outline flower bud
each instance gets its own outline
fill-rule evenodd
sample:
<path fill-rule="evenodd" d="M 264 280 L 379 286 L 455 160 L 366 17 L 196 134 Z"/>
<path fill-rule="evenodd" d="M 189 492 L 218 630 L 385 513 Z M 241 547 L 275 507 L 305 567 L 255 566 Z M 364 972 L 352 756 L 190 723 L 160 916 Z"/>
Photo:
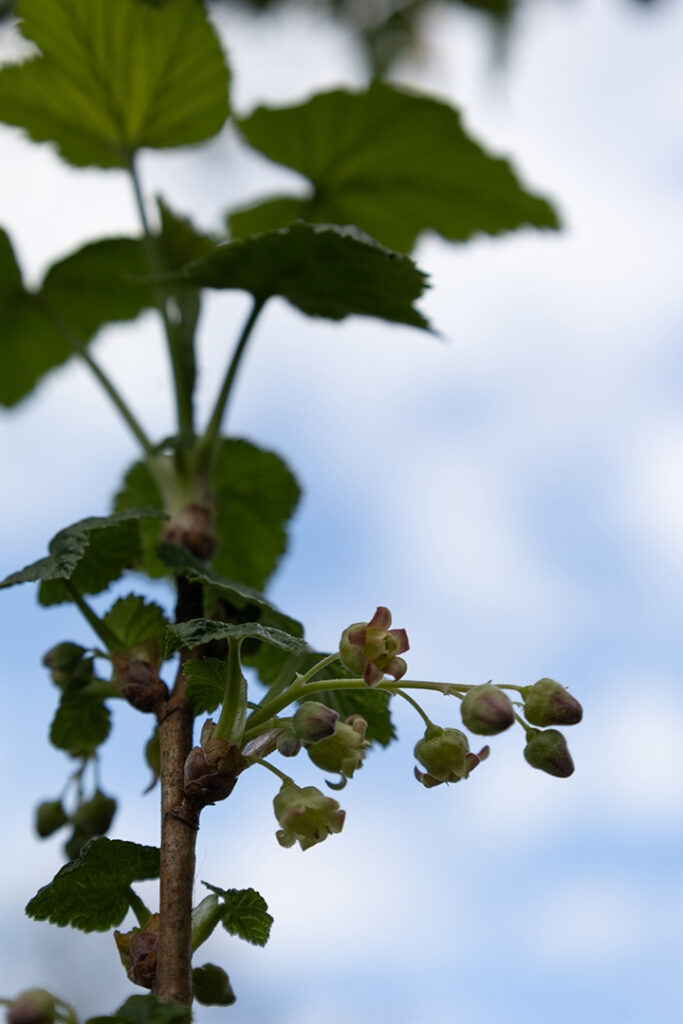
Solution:
<path fill-rule="evenodd" d="M 302 744 L 301 739 L 293 729 L 284 729 L 278 737 L 276 743 L 276 747 L 279 753 L 286 757 L 296 756 L 301 749 Z"/>
<path fill-rule="evenodd" d="M 533 725 L 543 727 L 555 725 L 570 725 L 577 724 L 582 720 L 583 711 L 580 703 L 558 682 L 549 678 L 543 678 L 525 691 L 524 714 L 528 722 Z"/>
<path fill-rule="evenodd" d="M 302 850 L 306 850 L 316 844 L 323 841 L 330 834 L 341 832 L 346 814 L 335 799 L 325 796 L 315 787 L 307 787 L 301 788 L 290 782 L 285 782 L 274 799 L 273 804 L 276 817 L 282 828 L 275 833 L 278 841 L 283 847 L 290 847 L 298 840 Z"/>
<path fill-rule="evenodd" d="M 184 790 L 186 795 L 198 802 L 203 806 L 216 803 L 228 797 L 236 785 L 237 777 L 235 773 L 227 772 L 214 768 L 209 765 L 205 754 L 201 747 L 195 747 L 190 752 L 185 762 L 184 771 Z"/>
<path fill-rule="evenodd" d="M 565 778 L 571 776 L 574 771 L 574 765 L 564 736 L 558 730 L 550 729 L 542 731 L 534 729 L 527 734 L 527 741 L 524 751 L 524 757 L 531 766 L 556 777 Z"/>
<path fill-rule="evenodd" d="M 60 799 L 55 801 L 45 801 L 36 808 L 35 825 L 37 834 L 42 838 L 48 837 L 65 825 L 69 820 Z"/>
<path fill-rule="evenodd" d="M 117 808 L 117 801 L 98 790 L 91 799 L 78 807 L 73 817 L 74 826 L 82 831 L 90 837 L 103 835 L 108 831 Z"/>
<path fill-rule="evenodd" d="M 467 760 L 469 745 L 466 735 L 461 730 L 449 728 L 445 729 L 437 726 L 429 726 L 426 730 L 423 738 L 415 745 L 414 756 L 424 767 L 432 778 L 442 782 L 455 782 L 467 777 L 470 769 Z"/>
<path fill-rule="evenodd" d="M 86 649 L 79 645 L 71 642 L 63 642 L 50 649 L 43 657 L 43 664 L 49 669 L 54 683 L 62 689 L 68 685 L 86 685 L 92 677 L 92 658 L 85 658 Z"/>
<path fill-rule="evenodd" d="M 64 844 L 64 851 L 69 860 L 74 860 L 79 857 L 82 848 L 88 840 L 92 837 L 81 828 L 75 827 L 70 837 Z"/>
<path fill-rule="evenodd" d="M 316 701 L 307 701 L 297 709 L 293 717 L 292 727 L 295 733 L 305 742 L 310 743 L 319 741 L 333 735 L 335 731 L 335 727 L 339 717 L 339 713 Z"/>
<path fill-rule="evenodd" d="M 144 928 L 131 934 L 128 950 L 129 962 L 128 977 L 133 983 L 149 989 L 153 988 L 156 978 L 157 957 L 159 924 L 159 914 L 151 914 L 147 923 Z"/>
<path fill-rule="evenodd" d="M 135 658 L 125 652 L 117 652 L 112 655 L 112 662 L 114 667 L 113 684 L 119 687 L 122 695 L 133 707 L 143 712 L 152 712 L 168 697 L 168 689 L 152 665 L 147 662 Z"/>
<path fill-rule="evenodd" d="M 405 660 L 397 656 L 410 648 L 405 629 L 389 629 L 391 622 L 391 614 L 386 607 L 379 606 L 370 621 L 354 623 L 342 632 L 339 649 L 342 662 L 347 669 L 357 675 L 362 675 L 368 686 L 376 685 L 387 672 L 399 680 L 408 669 Z"/>
<path fill-rule="evenodd" d="M 222 968 L 212 964 L 206 964 L 201 967 L 192 969 L 192 984 L 194 997 L 201 1005 L 213 1005 L 224 1006 L 231 1005 L 237 1000 L 227 974 Z"/>
<path fill-rule="evenodd" d="M 336 722 L 334 734 L 307 746 L 307 753 L 315 765 L 323 770 L 342 774 L 345 778 L 351 778 L 356 770 L 361 768 L 369 743 L 365 738 L 368 723 L 359 715 L 352 715 L 344 722 Z"/>
<path fill-rule="evenodd" d="M 506 694 L 500 689 L 490 683 L 475 687 L 469 691 L 463 700 L 461 706 L 461 712 L 463 723 L 467 729 L 476 734 L 483 735 L 494 735 L 502 732 L 511 726 L 514 722 L 514 710 L 511 702 Z"/>
<path fill-rule="evenodd" d="M 53 996 L 45 990 L 36 988 L 28 990 L 19 995 L 7 1012 L 7 1024 L 53 1024 L 56 1014 L 56 1002 Z"/>

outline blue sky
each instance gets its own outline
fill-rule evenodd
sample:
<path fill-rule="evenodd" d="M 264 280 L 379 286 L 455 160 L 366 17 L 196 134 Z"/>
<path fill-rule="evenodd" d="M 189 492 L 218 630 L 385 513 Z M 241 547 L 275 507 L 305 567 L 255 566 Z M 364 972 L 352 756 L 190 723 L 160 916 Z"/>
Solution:
<path fill-rule="evenodd" d="M 230 973 L 240 1000 L 233 1011 L 202 1010 L 201 1020 L 229 1013 L 242 1024 L 391 1019 L 397 1024 L 518 1024 L 681 1019 L 680 922 L 683 905 L 683 705 L 680 634 L 683 533 L 680 240 L 683 233 L 681 7 L 669 1 L 650 14 L 618 0 L 548 1 L 526 17 L 503 70 L 493 74 L 487 37 L 478 18 L 442 11 L 429 24 L 427 64 L 404 64 L 395 75 L 461 104 L 469 127 L 495 151 L 512 156 L 525 182 L 556 198 L 567 226 L 560 236 L 526 232 L 456 248 L 427 236 L 416 253 L 433 284 L 422 304 L 444 340 L 358 318 L 336 326 L 306 319 L 274 301 L 263 317 L 245 366 L 227 428 L 284 454 L 306 487 L 287 557 L 270 590 L 278 604 L 302 618 L 314 643 L 331 647 L 343 627 L 387 603 L 411 637 L 410 674 L 416 678 L 527 683 L 548 674 L 568 685 L 585 705 L 585 723 L 567 733 L 578 769 L 569 781 L 550 779 L 523 763 L 521 734 L 499 736 L 489 761 L 463 786 L 425 791 L 412 780 L 412 747 L 422 729 L 410 707 L 395 708 L 402 742 L 374 755 L 340 797 L 348 813 L 344 832 L 304 855 L 275 843 L 271 777 L 250 771 L 227 804 L 206 814 L 198 842 L 198 880 L 261 889 L 277 919 L 270 944 L 260 951 L 219 933 L 206 948 Z M 55 695 L 38 662 L 56 640 L 88 637 L 69 609 L 37 611 L 31 587 L 4 596 L 0 738 L 8 869 L 0 883 L 2 993 L 37 984 L 53 988 L 88 1014 L 110 1011 L 129 991 L 108 936 L 88 937 L 23 920 L 21 907 L 61 864 L 58 840 L 39 844 L 31 836 L 32 806 L 59 791 L 68 766 L 60 754 L 42 749 Z M 54 531 L 85 515 L 105 512 L 118 476 L 136 451 L 82 368 L 70 366 L 51 375 L 34 397 L 2 418 L 1 574 L 38 557 Z M 4 178 L 0 215 L 30 276 L 90 237 L 136 230 L 133 205 L 124 176 L 63 168 L 51 152 L 3 129 L 0 147 Z M 299 99 L 314 89 L 361 82 L 362 70 L 348 40 L 320 17 L 302 14 L 259 21 L 222 14 L 219 24 L 234 68 L 236 108 Z M 213 227 L 227 206 L 293 179 L 241 151 L 228 131 L 204 153 L 152 154 L 142 163 L 146 186 Z M 168 432 L 167 374 L 158 327 L 150 314 L 130 328 L 105 330 L 95 348 L 156 437 Z M 141 717 L 123 708 L 103 756 L 103 786 L 126 799 L 112 834 L 154 843 L 158 832 L 154 797 L 141 798 L 140 750 L 148 729 Z M 244 296 L 211 295 L 202 321 L 200 406 L 207 410 L 231 339 L 248 306 Z M 458 709 L 436 696 L 424 706 L 443 725 L 458 725 Z M 302 764 L 297 780 L 319 782 L 315 769 Z M 4 32 L 0 55 L 10 56 L 16 43 Z M 394 474 L 378 481 L 377 459 Z"/>

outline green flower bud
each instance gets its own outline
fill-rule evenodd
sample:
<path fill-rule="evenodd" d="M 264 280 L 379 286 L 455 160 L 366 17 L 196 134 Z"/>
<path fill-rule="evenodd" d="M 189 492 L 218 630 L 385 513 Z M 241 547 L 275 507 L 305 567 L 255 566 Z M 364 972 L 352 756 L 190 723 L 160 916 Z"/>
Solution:
<path fill-rule="evenodd" d="M 36 988 L 28 990 L 19 995 L 7 1012 L 7 1024 L 53 1024 L 56 1014 L 56 1002 L 53 996 L 45 990 Z"/>
<path fill-rule="evenodd" d="M 46 838 L 64 826 L 69 820 L 60 799 L 55 801 L 45 801 L 36 808 L 35 825 L 37 833 L 41 838 Z"/>
<path fill-rule="evenodd" d="M 236 997 L 231 986 L 227 973 L 221 968 L 212 964 L 206 964 L 201 967 L 192 969 L 192 983 L 194 996 L 201 1005 L 211 1005 L 224 1006 L 231 1005 L 236 1001 Z"/>
<path fill-rule="evenodd" d="M 346 814 L 335 799 L 325 796 L 316 788 L 312 786 L 301 788 L 290 782 L 284 782 L 273 802 L 275 815 L 282 828 L 275 833 L 278 841 L 283 847 L 290 847 L 298 840 L 302 850 L 306 850 L 316 844 L 323 841 L 331 834 L 341 832 Z"/>
<path fill-rule="evenodd" d="M 339 713 L 316 701 L 308 701 L 297 709 L 293 717 L 292 726 L 294 731 L 303 741 L 308 743 L 320 741 L 334 734 L 336 725 L 339 718 Z"/>
<path fill-rule="evenodd" d="M 117 808 L 117 801 L 98 790 L 91 799 L 78 807 L 73 817 L 74 826 L 90 837 L 103 835 L 108 831 Z"/>
<path fill-rule="evenodd" d="M 457 729 L 428 726 L 423 737 L 414 747 L 414 756 L 423 766 L 431 778 L 440 782 L 455 782 L 468 776 L 470 769 L 467 759 L 469 744 L 465 734 Z"/>
<path fill-rule="evenodd" d="M 43 658 L 43 664 L 49 669 L 54 683 L 62 689 L 68 686 L 79 688 L 86 685 L 93 679 L 93 659 L 85 657 L 86 649 L 77 644 L 70 642 L 65 642 L 57 645 L 47 652 Z"/>
<path fill-rule="evenodd" d="M 64 851 L 69 860 L 75 860 L 80 854 L 82 848 L 89 839 L 93 837 L 80 828 L 75 827 L 71 836 L 64 845 Z"/>
<path fill-rule="evenodd" d="M 527 741 L 524 751 L 524 757 L 531 766 L 556 777 L 565 778 L 571 776 L 574 771 L 574 765 L 564 736 L 558 730 L 550 729 L 542 731 L 534 729 L 527 734 Z"/>
<path fill-rule="evenodd" d="M 334 734 L 307 746 L 308 755 L 315 765 L 323 770 L 342 774 L 345 778 L 351 778 L 356 770 L 361 768 L 369 743 L 365 738 L 368 723 L 359 715 L 352 715 L 344 722 L 336 722 Z"/>
<path fill-rule="evenodd" d="M 490 683 L 486 683 L 469 691 L 463 700 L 461 706 L 461 713 L 463 722 L 467 729 L 476 734 L 483 735 L 494 735 L 502 732 L 511 726 L 514 722 L 514 711 L 511 701 L 503 691 Z"/>
<path fill-rule="evenodd" d="M 543 678 L 525 691 L 524 714 L 528 722 L 534 725 L 542 727 L 557 725 L 570 725 L 577 724 L 582 720 L 583 710 L 580 703 L 558 682 L 549 678 Z"/>

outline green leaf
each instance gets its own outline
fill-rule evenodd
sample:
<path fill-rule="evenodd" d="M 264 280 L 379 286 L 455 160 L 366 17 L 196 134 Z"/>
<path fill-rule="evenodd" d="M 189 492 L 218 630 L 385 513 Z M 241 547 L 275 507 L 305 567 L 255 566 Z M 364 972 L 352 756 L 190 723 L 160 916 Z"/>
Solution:
<path fill-rule="evenodd" d="M 209 590 L 207 605 L 211 605 L 213 597 L 218 600 L 223 611 L 228 609 L 239 618 L 248 615 L 265 626 L 271 626 L 296 637 L 303 636 L 303 628 L 299 622 L 281 612 L 259 592 L 242 584 L 226 579 L 205 566 L 201 561 L 181 546 L 165 542 L 157 546 L 161 561 L 175 573 L 208 586 Z"/>
<path fill-rule="evenodd" d="M 301 173 L 310 183 L 308 194 L 297 202 L 293 197 L 281 197 L 233 214 L 229 219 L 233 235 L 239 237 L 290 223 L 296 217 L 320 223 L 353 224 L 392 249 L 408 252 L 422 232 L 430 229 L 453 241 L 464 241 L 477 232 L 497 234 L 528 225 L 544 228 L 558 228 L 558 217 L 548 202 L 523 189 L 508 162 L 491 156 L 463 129 L 459 113 L 446 103 L 383 83 L 375 83 L 362 93 L 340 90 L 318 95 L 299 106 L 276 109 L 261 107 L 239 124 L 248 142 L 271 159 Z"/>
<path fill-rule="evenodd" d="M 89 1018 L 84 1024 L 189 1024 L 192 1016 L 191 1008 L 182 1004 L 174 1002 L 160 1002 L 153 994 L 131 996 L 117 1009 L 113 1015 Z"/>
<path fill-rule="evenodd" d="M 184 674 L 187 682 L 186 695 L 191 705 L 193 714 L 210 713 L 222 704 L 226 690 L 228 668 L 227 661 L 219 659 L 206 657 L 198 660 L 188 660 L 184 665 Z"/>
<path fill-rule="evenodd" d="M 40 597 L 41 603 L 50 604 L 68 600 L 68 596 L 58 581 L 71 580 L 82 593 L 97 593 L 120 576 L 123 571 L 132 561 L 139 549 L 138 520 L 163 517 L 163 513 L 151 508 L 138 508 L 115 513 L 107 517 L 88 517 L 58 532 L 48 544 L 49 555 L 10 575 L 0 582 L 0 589 L 25 582 L 42 582 Z"/>
<path fill-rule="evenodd" d="M 110 238 L 88 244 L 53 265 L 46 274 L 38 295 L 38 301 L 42 303 L 83 342 L 89 341 L 106 322 L 133 320 L 143 309 L 153 306 L 155 301 L 151 285 L 140 280 L 147 272 L 142 241 L 131 238 Z"/>
<path fill-rule="evenodd" d="M 214 473 L 213 483 L 216 499 L 216 517 L 215 524 L 218 546 L 213 562 L 215 572 L 261 591 L 287 547 L 286 525 L 296 508 L 300 495 L 299 485 L 284 461 L 276 454 L 242 440 L 224 440 L 221 444 Z"/>
<path fill-rule="evenodd" d="M 142 846 L 134 843 L 100 837 L 87 843 L 77 859 L 64 866 L 48 885 L 43 886 L 27 905 L 26 914 L 36 920 L 47 920 L 59 926 L 69 925 L 86 932 L 107 930 L 121 923 L 129 907 L 128 889 L 133 881 L 157 878 L 159 874 L 159 851 L 156 847 Z"/>
<path fill-rule="evenodd" d="M 166 148 L 197 143 L 219 132 L 228 114 L 227 92 L 228 74 L 218 40 L 198 0 L 168 0 L 160 7 L 133 0 L 17 0 L 16 10 L 24 37 L 35 43 L 41 53 L 21 65 L 0 68 L 0 120 L 24 128 L 35 141 L 55 141 L 64 159 L 77 166 L 125 167 L 140 147 Z"/>
<path fill-rule="evenodd" d="M 0 322 L 2 326 L 2 337 L 0 341 L 0 351 L 2 355 L 2 372 L 0 376 L 0 406 L 12 406 L 30 392 L 39 377 L 53 367 L 67 359 L 71 353 L 69 345 L 37 305 L 35 298 L 24 289 L 21 274 L 8 235 L 0 229 Z"/>
<path fill-rule="evenodd" d="M 314 225 L 298 221 L 290 226 L 219 245 L 212 252 L 188 265 L 183 272 L 185 278 L 199 286 L 246 290 L 261 302 L 274 295 L 281 296 L 307 315 L 339 320 L 353 313 L 429 329 L 428 321 L 412 305 L 425 289 L 426 277 L 408 257 L 388 249 L 353 228 L 322 224 Z"/>
<path fill-rule="evenodd" d="M 114 510 L 118 513 L 140 507 L 156 509 L 162 515 L 163 501 L 159 488 L 145 462 L 136 462 L 126 473 L 120 489 L 114 498 Z M 140 522 L 140 549 L 135 559 L 134 567 L 151 577 L 156 578 L 167 575 L 167 570 L 156 554 L 156 547 L 159 541 L 160 523 L 152 519 Z"/>
<path fill-rule="evenodd" d="M 257 622 L 234 624 L 205 619 L 194 619 L 189 621 L 169 626 L 167 630 L 166 656 L 170 657 L 174 652 L 182 648 L 192 648 L 216 641 L 231 638 L 241 640 L 252 638 L 293 653 L 306 649 L 305 641 L 282 630 L 272 627 L 264 626 Z"/>
<path fill-rule="evenodd" d="M 74 757 L 87 757 L 92 755 L 97 747 L 108 737 L 111 725 L 109 712 L 101 698 L 82 690 L 70 688 L 63 693 L 50 729 L 50 742 L 56 747 L 64 750 Z"/>
<path fill-rule="evenodd" d="M 205 886 L 224 900 L 225 908 L 223 926 L 230 934 L 235 935 L 255 945 L 264 946 L 268 940 L 273 919 L 267 911 L 266 901 L 258 892 L 250 888 L 243 890 L 232 889 L 224 890 L 204 882 Z"/>
<path fill-rule="evenodd" d="M 156 642 L 158 651 L 162 650 L 168 621 L 162 608 L 153 602 L 146 603 L 144 597 L 131 594 L 116 601 L 104 617 L 104 623 L 122 642 L 126 651 L 137 647 L 150 645 Z"/>

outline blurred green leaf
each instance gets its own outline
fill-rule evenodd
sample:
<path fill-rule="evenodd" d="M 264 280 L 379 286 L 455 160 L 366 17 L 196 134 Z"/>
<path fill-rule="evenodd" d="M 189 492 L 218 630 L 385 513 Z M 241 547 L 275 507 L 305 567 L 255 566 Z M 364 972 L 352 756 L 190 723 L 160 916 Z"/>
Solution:
<path fill-rule="evenodd" d="M 129 564 L 139 548 L 138 521 L 149 518 L 160 518 L 163 514 L 154 509 L 142 508 L 119 512 L 107 517 L 92 517 L 84 519 L 58 532 L 48 544 L 49 555 L 5 578 L 0 584 L 0 589 L 24 582 L 42 582 L 45 586 L 45 592 L 41 586 L 40 601 L 46 605 L 70 599 L 59 585 L 60 580 L 72 580 L 82 593 L 97 593 L 118 577 Z"/>
<path fill-rule="evenodd" d="M 153 994 L 130 996 L 113 1015 L 89 1018 L 84 1024 L 189 1024 L 192 1017 L 191 1008 L 182 1004 L 173 1002 L 161 1002 Z"/>
<path fill-rule="evenodd" d="M 356 229 L 328 224 L 309 224 L 298 221 L 289 226 L 220 245 L 210 253 L 185 267 L 183 276 L 197 285 L 223 289 L 248 290 L 259 302 L 277 294 L 308 315 L 339 320 L 351 314 L 366 315 L 429 330 L 428 322 L 413 305 L 425 288 L 426 277 L 408 257 L 387 249 Z"/>
<path fill-rule="evenodd" d="M 238 237 L 291 223 L 294 217 L 327 224 L 355 225 L 383 244 L 402 252 L 410 251 L 421 233 L 430 229 L 453 241 L 464 241 L 477 232 L 497 234 L 527 225 L 543 228 L 558 228 L 558 218 L 550 203 L 523 189 L 508 162 L 491 156 L 463 129 L 459 112 L 442 101 L 377 82 L 364 92 L 336 91 L 317 95 L 303 105 L 277 109 L 261 107 L 239 124 L 247 141 L 271 159 L 301 173 L 310 182 L 310 190 L 295 206 L 293 197 L 279 197 L 230 215 L 231 232 Z"/>
<path fill-rule="evenodd" d="M 142 846 L 134 843 L 100 837 L 89 842 L 82 850 L 79 857 L 62 868 L 48 885 L 42 887 L 26 906 L 27 915 L 36 920 L 47 920 L 60 926 L 70 925 L 83 931 L 104 931 L 121 923 L 129 907 L 128 889 L 133 881 L 159 877 L 159 851 L 156 847 Z"/>
<path fill-rule="evenodd" d="M 195 0 L 168 0 L 160 7 L 135 0 L 17 0 L 16 9 L 23 35 L 37 46 L 41 54 L 20 65 L 0 68 L 0 120 L 24 128 L 35 141 L 55 141 L 64 159 L 77 166 L 125 167 L 140 147 L 164 148 L 198 143 L 219 131 L 228 115 L 228 73 L 220 46 L 201 4 Z"/>

